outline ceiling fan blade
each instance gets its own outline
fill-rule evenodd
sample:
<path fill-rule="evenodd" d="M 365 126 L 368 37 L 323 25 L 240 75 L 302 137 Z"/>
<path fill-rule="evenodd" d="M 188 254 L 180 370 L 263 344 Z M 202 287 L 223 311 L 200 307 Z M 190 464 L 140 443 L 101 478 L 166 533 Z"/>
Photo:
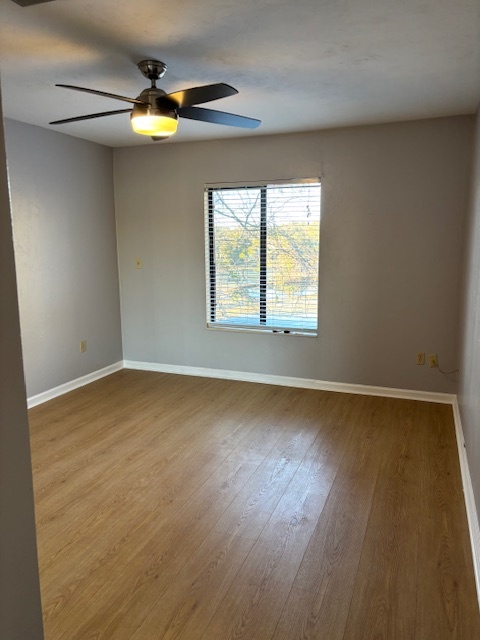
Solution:
<path fill-rule="evenodd" d="M 171 136 L 151 136 L 151 139 L 154 141 L 162 141 L 167 139 Z"/>
<path fill-rule="evenodd" d="M 98 113 L 81 116 L 64 119 L 50 122 L 49 124 L 52 125 L 62 124 L 80 121 L 102 117 L 107 116 L 123 113 L 127 113 L 133 111 L 130 109 L 124 109 L 120 110 L 117 110 Z"/>
<path fill-rule="evenodd" d="M 185 118 L 218 124 L 252 129 L 256 128 L 261 124 L 260 120 L 220 111 L 196 107 L 184 107 L 178 110 L 178 115 Z"/>
<path fill-rule="evenodd" d="M 118 95 L 87 88 L 79 87 L 71 85 L 61 84 L 56 84 L 55 86 L 93 94 L 105 97 L 111 98 L 128 102 L 134 104 L 140 104 L 142 105 L 149 104 L 141 100 L 136 99 Z"/>
<path fill-rule="evenodd" d="M 173 103 L 176 108 L 181 108 L 212 101 L 234 95 L 238 93 L 236 89 L 229 85 L 224 83 L 217 83 L 215 84 L 196 87 L 168 94 L 157 99 L 157 104 L 162 105 L 169 106 Z"/>
<path fill-rule="evenodd" d="M 45 3 L 50 1 L 52 0 L 11 0 L 20 6 L 22 7 L 26 7 L 31 6 L 37 4 Z"/>

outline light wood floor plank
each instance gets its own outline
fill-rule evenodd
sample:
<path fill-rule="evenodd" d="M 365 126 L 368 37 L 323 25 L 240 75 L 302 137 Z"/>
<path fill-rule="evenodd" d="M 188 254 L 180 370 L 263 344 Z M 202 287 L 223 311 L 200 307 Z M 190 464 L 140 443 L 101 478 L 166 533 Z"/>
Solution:
<path fill-rule="evenodd" d="M 344 640 L 361 640 L 374 637 L 380 640 L 415 640 L 417 574 L 412 568 L 417 567 L 418 545 L 418 524 L 420 513 L 418 494 L 421 478 L 421 451 L 418 434 L 422 427 L 417 410 L 419 403 L 396 400 L 392 418 L 395 426 L 395 438 L 381 463 L 372 505 L 348 616 Z"/>
<path fill-rule="evenodd" d="M 383 409 L 386 401 L 381 399 L 362 398 L 356 402 L 350 418 L 355 422 L 348 448 L 342 460 L 326 504 L 313 534 L 273 637 L 284 640 L 297 637 L 306 639 L 339 640 L 343 638 L 355 578 L 357 571 L 383 452 L 391 447 L 392 437 L 388 416 Z"/>
<path fill-rule="evenodd" d="M 327 469 L 328 455 L 332 449 L 337 453 L 341 447 L 341 440 L 346 430 L 342 429 L 340 433 L 336 432 L 336 440 L 335 447 L 328 448 L 328 434 L 334 431 L 335 422 L 330 418 L 337 406 L 338 398 L 330 394 L 317 394 L 310 392 L 303 397 L 309 403 L 303 410 L 311 412 L 315 406 L 314 417 L 308 413 L 303 414 L 295 409 L 295 420 L 299 420 L 300 431 L 294 430 L 294 438 L 289 430 L 277 444 L 271 455 L 266 459 L 231 504 L 217 523 L 215 529 L 222 532 L 236 533 L 256 539 L 264 528 L 279 500 L 290 485 L 292 478 L 297 476 L 300 470 L 309 477 L 304 478 L 304 483 L 315 482 L 323 488 L 324 484 L 329 487 L 330 483 L 324 475 L 336 468 L 333 464 Z M 324 429 L 324 435 L 320 443 L 318 436 L 320 418 Z M 295 460 L 299 463 L 296 467 L 291 463 Z"/>
<path fill-rule="evenodd" d="M 371 638 L 394 640 L 469 640 L 480 636 L 480 625 L 464 504 L 450 407 L 407 401 L 125 370 L 30 410 L 30 422 L 41 584 L 46 640 L 296 640 L 353 640 Z"/>
<path fill-rule="evenodd" d="M 169 640 L 187 638 L 189 640 L 200 639 L 214 614 L 217 610 L 254 544 L 254 540 L 237 535 L 211 531 L 199 548 L 173 581 L 171 582 L 136 632 L 131 636 L 132 640 Z"/>
<path fill-rule="evenodd" d="M 105 637 L 131 637 L 127 634 L 134 632 L 143 619 L 146 609 L 154 606 L 171 578 L 168 572 L 171 566 L 175 573 L 190 556 L 196 545 L 200 544 L 235 496 L 237 486 L 241 488 L 245 469 L 252 471 L 258 467 L 266 456 L 276 460 L 279 456 L 287 461 L 286 466 L 294 472 L 312 437 L 307 440 L 296 430 L 292 431 L 289 427 L 293 419 L 302 414 L 300 407 L 306 407 L 309 392 L 304 390 L 300 393 L 289 390 L 277 405 L 271 409 L 259 423 L 254 431 L 247 434 L 221 466 L 201 488 L 193 494 L 187 502 L 166 525 L 165 533 L 162 535 L 163 549 L 161 556 L 162 581 L 156 579 L 154 590 L 150 576 L 140 576 L 134 591 L 127 595 L 122 594 L 120 598 L 124 605 L 124 609 L 120 605 L 114 620 L 105 621 Z M 235 483 L 229 483 L 225 471 L 230 465 L 235 472 Z M 182 544 L 191 541 L 189 548 L 179 551 L 178 541 L 181 537 Z M 91 629 L 82 626 L 78 637 L 87 636 Z M 104 627 L 95 619 L 92 626 L 102 631 Z M 139 563 L 135 558 L 135 565 L 143 567 L 145 561 L 142 556 Z M 125 619 L 124 610 L 128 611 L 128 620 Z M 146 554 L 150 554 L 151 550 L 147 547 Z M 127 571 L 133 571 L 131 565 Z"/>
<path fill-rule="evenodd" d="M 57 534 L 61 533 L 65 545 L 76 545 L 77 539 L 88 533 L 96 537 L 98 528 L 102 531 L 114 514 L 121 515 L 121 524 L 126 524 L 129 519 L 138 517 L 136 510 L 139 499 L 144 500 L 151 486 L 157 486 L 161 482 L 163 511 L 167 508 L 178 508 L 180 500 L 174 501 L 172 495 L 176 487 L 180 487 L 183 495 L 188 496 L 197 486 L 202 477 L 210 468 L 207 464 L 217 460 L 219 464 L 229 453 L 228 448 L 211 446 L 203 423 L 206 419 L 214 441 L 218 429 L 224 428 L 222 412 L 216 407 L 214 417 L 207 411 L 199 412 L 192 418 L 184 414 L 181 420 L 182 428 L 167 436 L 158 426 L 156 420 L 141 427 L 146 431 L 155 433 L 145 442 L 139 442 L 136 434 L 126 438 L 119 435 L 119 439 L 126 440 L 121 450 L 114 448 L 107 453 L 101 440 L 100 457 L 93 471 L 87 468 L 75 482 L 64 482 L 63 475 L 56 491 L 51 492 L 50 500 L 53 506 L 47 505 L 44 509 L 48 516 L 47 521 L 40 520 L 42 534 L 45 538 L 45 553 L 49 552 L 49 543 L 56 545 Z M 238 390 L 237 404 L 246 403 L 245 391 L 251 398 L 251 406 L 256 408 L 255 393 L 251 384 L 246 390 Z M 203 462 L 200 474 L 193 475 L 188 469 L 190 459 L 197 468 L 199 462 Z M 177 424 L 178 416 L 174 411 L 172 417 L 173 424 Z M 234 414 L 235 404 L 229 403 L 229 412 Z M 198 450 L 194 445 L 201 439 L 202 448 Z M 71 489 L 65 494 L 65 484 Z M 56 559 L 59 549 L 51 558 Z M 158 491 L 155 495 L 157 502 L 159 498 Z M 218 404 L 223 405 L 220 397 Z"/>
<path fill-rule="evenodd" d="M 459 545 L 458 541 L 468 535 L 458 462 L 455 450 L 455 434 L 448 407 L 433 404 L 429 413 L 424 405 L 420 407 L 423 417 L 421 435 L 422 460 L 421 471 L 421 490 L 419 496 L 422 517 L 418 524 L 419 532 L 419 549 L 417 563 L 417 599 L 416 638 L 433 637 L 442 640 L 449 638 L 480 638 L 478 623 L 478 607 L 474 590 L 469 588 L 465 577 L 472 574 L 472 560 L 467 545 Z"/>
<path fill-rule="evenodd" d="M 204 459 L 199 461 L 196 456 L 190 465 L 179 469 L 174 466 L 170 469 L 170 480 L 161 483 L 157 491 L 155 483 L 152 488 L 151 501 L 143 503 L 143 508 L 148 510 L 140 519 L 138 513 L 134 521 L 135 532 L 129 531 L 113 549 L 108 547 L 94 563 L 88 544 L 83 553 L 84 563 L 76 568 L 77 580 L 82 576 L 73 593 L 70 587 L 68 594 L 70 626 L 68 631 L 72 638 L 88 636 L 90 630 L 75 621 L 82 617 L 86 603 L 78 594 L 92 579 L 92 574 L 98 582 L 105 586 L 96 590 L 95 601 L 99 604 L 105 599 L 115 613 L 115 617 L 120 623 L 125 606 L 129 606 L 128 624 L 134 624 L 134 607 L 138 606 L 143 616 L 150 597 L 154 601 L 158 598 L 160 581 L 163 588 L 201 542 L 203 538 L 235 495 L 235 488 L 240 481 L 240 487 L 262 460 L 260 453 L 264 449 L 264 456 L 281 436 L 280 419 L 291 411 L 290 393 L 283 396 L 278 411 L 279 420 L 275 420 L 277 405 L 273 405 L 260 420 L 255 416 L 256 428 L 248 433 L 230 455 L 223 451 L 221 460 L 215 465 L 206 465 Z M 128 564 L 128 571 L 135 581 L 125 581 L 115 594 L 115 604 L 111 603 L 108 576 L 114 560 L 116 573 L 123 564 Z M 114 624 L 112 620 L 103 619 L 103 625 L 110 630 L 104 637 L 110 637 Z M 61 599 L 64 609 L 66 604 L 64 592 L 60 592 L 55 600 Z M 94 628 L 101 624 L 95 617 L 91 622 Z M 201 481 L 205 473 L 209 478 L 208 485 Z M 157 566 L 162 575 L 162 581 L 157 580 Z M 106 542 L 111 544 L 112 536 L 107 533 Z M 143 523 L 140 527 L 135 523 L 139 520 Z M 278 430 L 273 428 L 271 424 L 277 424 Z M 157 534 L 151 543 L 154 530 Z M 84 590 L 88 599 L 90 591 Z M 151 514 L 158 514 L 152 521 Z M 157 539 L 161 541 L 160 548 Z"/>

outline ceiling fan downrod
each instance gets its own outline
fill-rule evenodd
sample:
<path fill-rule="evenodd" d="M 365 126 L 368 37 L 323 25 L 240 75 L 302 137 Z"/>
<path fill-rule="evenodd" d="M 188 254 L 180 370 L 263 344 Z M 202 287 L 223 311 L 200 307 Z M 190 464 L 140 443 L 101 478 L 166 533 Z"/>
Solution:
<path fill-rule="evenodd" d="M 151 88 L 156 88 L 156 81 L 164 76 L 167 70 L 167 65 L 161 61 L 153 60 L 143 60 L 138 63 L 137 66 L 141 73 L 145 77 L 151 81 Z"/>

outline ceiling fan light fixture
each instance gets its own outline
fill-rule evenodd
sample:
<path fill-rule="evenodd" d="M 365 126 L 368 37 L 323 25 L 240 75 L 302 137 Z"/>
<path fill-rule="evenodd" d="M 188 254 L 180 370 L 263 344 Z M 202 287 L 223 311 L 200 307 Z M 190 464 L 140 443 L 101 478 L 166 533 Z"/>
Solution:
<path fill-rule="evenodd" d="M 135 113 L 135 110 L 131 115 L 131 122 L 133 130 L 137 133 L 142 135 L 167 137 L 176 134 L 178 122 L 176 114 L 174 112 L 166 114 L 164 113 L 153 113 L 151 109 L 149 113 Z"/>

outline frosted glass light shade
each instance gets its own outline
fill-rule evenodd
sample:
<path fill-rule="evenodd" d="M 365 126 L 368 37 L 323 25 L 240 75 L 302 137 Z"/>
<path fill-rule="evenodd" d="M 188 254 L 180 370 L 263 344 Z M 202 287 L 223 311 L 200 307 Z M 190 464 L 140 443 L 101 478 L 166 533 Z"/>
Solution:
<path fill-rule="evenodd" d="M 132 129 L 139 134 L 151 136 L 171 136 L 176 132 L 178 123 L 177 119 L 168 116 L 160 115 L 138 115 L 131 118 Z"/>

